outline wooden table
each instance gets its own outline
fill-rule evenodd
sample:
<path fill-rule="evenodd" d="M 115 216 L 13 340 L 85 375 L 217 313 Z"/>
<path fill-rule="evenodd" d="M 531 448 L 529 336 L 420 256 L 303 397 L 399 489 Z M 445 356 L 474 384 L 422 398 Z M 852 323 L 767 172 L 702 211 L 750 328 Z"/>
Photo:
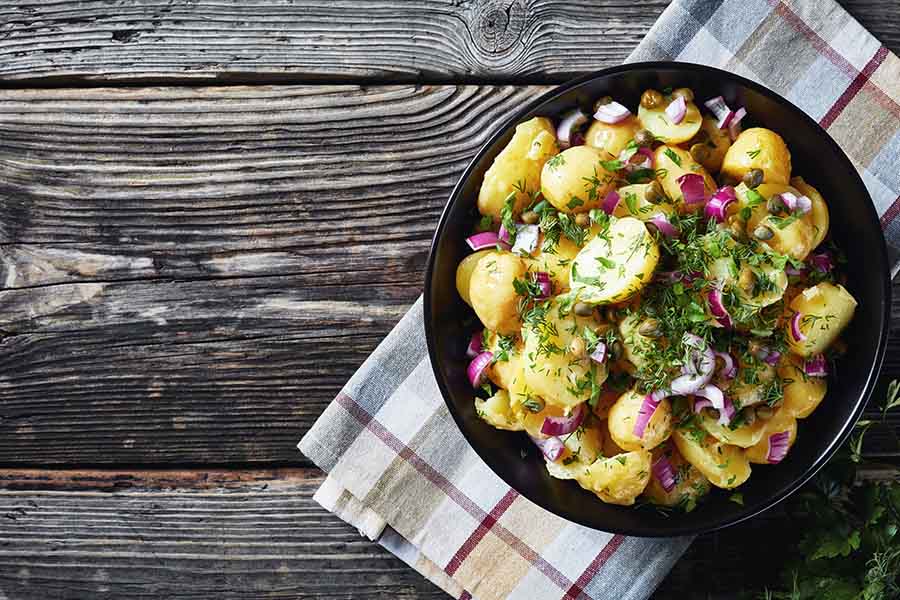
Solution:
<path fill-rule="evenodd" d="M 359 364 L 418 296 L 432 230 L 453 183 L 495 123 L 557 82 L 622 61 L 664 8 L 666 1 L 464 1 L 141 0 L 61 2 L 9 0 L 0 10 L 0 434 L 0 598 L 441 598 L 437 588 L 310 500 L 323 475 L 296 451 L 295 444 Z M 712 565 L 746 578 L 746 540 L 756 528 L 745 527 L 699 540 L 655 597 L 701 597 L 730 583 L 699 576 Z M 894 0 L 853 0 L 846 7 L 895 52 L 900 51 L 900 5 Z M 893 337 L 884 377 L 900 376 L 900 338 Z M 896 450 L 875 437 L 868 454 L 897 462 Z"/>

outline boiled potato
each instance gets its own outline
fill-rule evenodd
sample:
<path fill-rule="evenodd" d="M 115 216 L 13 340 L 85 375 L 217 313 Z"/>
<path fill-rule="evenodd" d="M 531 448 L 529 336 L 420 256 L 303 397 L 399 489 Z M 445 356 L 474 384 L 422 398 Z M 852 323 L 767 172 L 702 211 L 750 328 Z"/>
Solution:
<path fill-rule="evenodd" d="M 465 302 L 471 306 L 471 300 L 469 294 L 471 277 L 477 263 L 482 258 L 494 251 L 491 249 L 483 249 L 466 256 L 460 263 L 457 268 L 456 275 L 456 284 L 457 290 L 460 296 Z"/>
<path fill-rule="evenodd" d="M 615 173 L 607 170 L 603 165 L 604 161 L 610 160 L 614 157 L 589 146 L 575 146 L 565 150 L 545 163 L 541 172 L 541 190 L 544 198 L 560 211 L 568 213 L 584 212 L 600 207 L 608 192 L 614 189 Z"/>
<path fill-rule="evenodd" d="M 651 280 L 659 257 L 659 250 L 655 241 L 641 221 L 631 217 L 612 220 L 606 233 L 591 239 L 578 254 L 572 263 L 570 287 L 579 300 L 592 304 L 607 304 L 621 302 L 630 298 Z"/>
<path fill-rule="evenodd" d="M 805 374 L 804 366 L 805 361 L 793 354 L 789 355 L 778 368 L 778 373 L 783 381 L 783 394 L 784 398 L 783 411 L 789 416 L 800 419 L 808 417 L 817 407 L 825 397 L 827 390 L 827 377 L 812 377 Z"/>
<path fill-rule="evenodd" d="M 599 459 L 580 471 L 576 479 L 581 486 L 594 493 L 602 500 L 608 503 L 628 506 L 634 504 L 635 499 L 644 491 L 650 478 L 651 464 L 651 455 L 649 451 L 644 450 L 632 451 L 613 457 Z"/>
<path fill-rule="evenodd" d="M 579 252 L 580 248 L 566 236 L 561 235 L 556 245 L 549 248 L 546 243 L 540 244 L 532 257 L 528 261 L 530 272 L 547 272 L 553 282 L 554 290 L 560 292 L 568 291 L 570 286 L 570 273 L 571 263 Z"/>
<path fill-rule="evenodd" d="M 756 464 L 768 464 L 767 457 L 769 446 L 769 437 L 774 434 L 785 431 L 789 431 L 789 448 L 795 442 L 797 433 L 797 421 L 784 410 L 779 410 L 766 424 L 764 435 L 760 442 L 746 450 L 746 455 L 749 461 Z"/>
<path fill-rule="evenodd" d="M 802 341 L 796 340 L 791 332 L 790 322 L 786 323 L 787 333 L 786 337 L 792 351 L 801 356 L 807 357 L 824 352 L 837 338 L 853 317 L 857 302 L 843 286 L 822 282 L 814 286 L 806 289 L 794 298 L 790 305 L 792 311 L 801 313 L 800 330 L 807 338 Z"/>
<path fill-rule="evenodd" d="M 728 489 L 734 488 L 745 482 L 751 474 L 750 464 L 742 449 L 734 445 L 724 444 L 711 435 L 706 434 L 704 430 L 696 431 L 677 427 L 672 437 L 679 451 L 686 460 L 695 467 L 716 487 Z"/>
<path fill-rule="evenodd" d="M 604 457 L 612 457 L 627 452 L 617 445 L 610 434 L 608 428 L 608 422 L 604 422 L 603 424 L 606 428 L 606 433 L 603 440 L 602 453 Z"/>
<path fill-rule="evenodd" d="M 667 196 L 672 199 L 679 211 L 686 212 L 703 209 L 705 204 L 701 202 L 687 206 L 683 203 L 683 195 L 678 180 L 684 174 L 697 174 L 703 177 L 707 195 L 712 194 L 716 189 L 716 183 L 704 168 L 692 158 L 689 152 L 679 147 L 663 145 L 654 150 L 654 163 L 657 170 L 663 169 L 665 174 L 659 180 Z"/>
<path fill-rule="evenodd" d="M 722 165 L 721 172 L 736 181 L 740 181 L 749 170 L 756 168 L 763 170 L 764 178 L 762 182 L 772 184 L 787 184 L 790 178 L 791 168 L 791 155 L 784 141 L 778 134 L 771 130 L 763 128 L 751 128 L 742 132 L 733 143 L 726 153 Z"/>
<path fill-rule="evenodd" d="M 686 114 L 680 123 L 676 124 L 672 123 L 665 112 L 665 108 L 672 99 L 668 97 L 666 101 L 661 107 L 649 109 L 639 104 L 638 113 L 638 119 L 643 127 L 653 133 L 656 138 L 668 144 L 677 144 L 688 141 L 696 135 L 701 126 L 702 118 L 699 110 L 694 102 L 686 102 Z"/>
<path fill-rule="evenodd" d="M 500 388 L 508 389 L 511 385 L 513 379 L 521 370 L 524 363 L 523 344 L 514 338 L 508 337 L 504 339 L 499 335 L 493 332 L 488 332 L 486 350 L 492 352 L 494 356 L 494 362 L 487 368 L 486 373 L 491 381 Z M 504 353 L 501 345 L 508 346 L 505 350 L 506 360 L 500 360 Z"/>
<path fill-rule="evenodd" d="M 632 313 L 619 323 L 619 327 L 620 335 L 623 346 L 625 358 L 638 369 L 643 368 L 646 364 L 645 356 L 654 349 L 655 345 L 658 343 L 656 339 L 641 335 L 638 330 L 643 323 L 638 313 Z"/>
<path fill-rule="evenodd" d="M 496 428 L 513 431 L 522 431 L 524 427 L 522 423 L 513 412 L 510 405 L 510 397 L 507 390 L 501 389 L 490 398 L 486 400 L 476 397 L 475 402 L 476 414 L 485 421 Z"/>
<path fill-rule="evenodd" d="M 711 416 L 710 411 L 704 410 L 700 413 L 699 421 L 702 427 L 711 435 L 721 442 L 743 448 L 747 448 L 752 446 L 759 442 L 763 435 L 764 431 L 764 422 L 761 420 L 757 420 L 752 424 L 743 424 L 732 429 L 730 425 L 723 425 L 718 422 L 718 415 L 715 417 Z"/>
<path fill-rule="evenodd" d="M 536 117 L 516 126 L 515 132 L 509 143 L 498 155 L 485 173 L 477 201 L 478 210 L 483 215 L 490 216 L 499 224 L 501 211 L 508 196 L 512 193 L 516 193 L 514 209 L 516 215 L 520 214 L 532 199 L 531 194 L 539 191 L 541 170 L 547 160 L 558 152 L 553 124 L 548 118 Z"/>
<path fill-rule="evenodd" d="M 613 213 L 614 217 L 634 217 L 645 222 L 654 216 L 660 214 L 672 215 L 675 211 L 674 206 L 667 202 L 655 204 L 650 202 L 646 199 L 646 191 L 654 184 L 649 183 L 645 184 L 634 184 L 625 186 L 618 189 L 620 200 Z"/>
<path fill-rule="evenodd" d="M 731 145 L 731 141 L 729 133 L 727 129 L 720 129 L 717 124 L 718 120 L 710 116 L 705 116 L 702 121 L 701 128 L 697 135 L 685 145 L 689 148 L 698 143 L 705 144 L 708 152 L 707 157 L 703 160 L 698 162 L 706 169 L 711 172 L 715 172 L 720 171 L 725 154 Z"/>
<path fill-rule="evenodd" d="M 758 226 L 765 226 L 773 233 L 772 238 L 760 243 L 780 254 L 785 254 L 802 261 L 815 246 L 816 233 L 813 222 L 815 213 L 811 211 L 794 219 L 785 219 L 785 215 L 777 216 L 770 215 L 765 205 L 772 196 L 786 192 L 790 192 L 798 196 L 803 195 L 800 191 L 785 184 L 762 184 L 755 189 L 758 196 L 750 192 L 744 183 L 736 187 L 739 206 L 751 208 L 751 215 L 746 224 L 746 233 L 751 237 Z"/>
<path fill-rule="evenodd" d="M 710 279 L 721 283 L 723 287 L 733 290 L 744 305 L 757 308 L 768 306 L 776 302 L 782 298 L 787 288 L 789 282 L 786 273 L 781 269 L 769 263 L 765 263 L 753 267 L 745 261 L 739 261 L 731 256 L 722 256 L 708 262 Z M 736 244 L 731 240 L 728 247 L 732 247 Z"/>
<path fill-rule="evenodd" d="M 766 400 L 765 394 L 767 386 L 774 380 L 777 374 L 774 366 L 763 363 L 750 367 L 739 365 L 737 375 L 726 390 L 726 394 L 731 400 L 736 408 L 746 407 L 761 403 Z"/>
<path fill-rule="evenodd" d="M 517 334 L 521 327 L 521 320 L 518 309 L 519 297 L 516 293 L 513 283 L 514 279 L 524 279 L 528 267 L 523 259 L 508 252 L 490 252 L 478 261 L 471 276 L 469 294 L 473 309 L 485 327 L 503 335 Z"/>
<path fill-rule="evenodd" d="M 604 151 L 617 158 L 627 144 L 633 139 L 636 132 L 640 127 L 635 117 L 630 117 L 614 125 L 595 120 L 589 127 L 585 136 L 585 144 L 594 148 Z"/>
<path fill-rule="evenodd" d="M 673 425 L 671 404 L 668 399 L 662 399 L 650 420 L 647 424 L 642 437 L 638 438 L 633 432 L 645 395 L 633 390 L 629 390 L 622 395 L 611 408 L 608 417 L 608 427 L 611 438 L 617 445 L 627 451 L 643 449 L 650 450 L 664 442 L 672 433 Z"/>
<path fill-rule="evenodd" d="M 811 246 L 814 248 L 818 247 L 824 240 L 827 235 L 830 223 L 830 217 L 827 205 L 824 199 L 818 190 L 804 181 L 803 177 L 797 176 L 790 179 L 791 185 L 812 201 L 811 219 L 811 223 L 814 233 L 814 237 Z"/>
<path fill-rule="evenodd" d="M 532 390 L 549 404 L 567 407 L 573 407 L 589 399 L 592 391 L 591 379 L 597 387 L 607 379 L 606 364 L 598 364 L 591 360 L 586 351 L 582 336 L 585 328 L 595 329 L 599 324 L 591 317 L 580 317 L 571 312 L 566 312 L 558 300 L 554 299 L 548 302 L 546 311 L 541 319 L 530 322 L 523 329 L 525 340 L 525 381 Z M 578 355 L 573 353 L 573 346 L 580 346 L 582 353 Z"/>
<path fill-rule="evenodd" d="M 561 479 L 576 479 L 584 470 L 586 466 L 591 464 L 599 457 L 603 456 L 602 448 L 604 437 L 602 430 L 596 423 L 580 427 L 575 433 L 561 437 L 565 446 L 565 450 L 562 456 L 556 461 L 546 460 L 548 471 L 551 476 Z"/>
<path fill-rule="evenodd" d="M 711 488 L 709 481 L 700 471 L 684 459 L 673 444 L 667 444 L 656 448 L 653 452 L 652 465 L 663 456 L 667 458 L 674 472 L 675 480 L 675 485 L 673 489 L 667 492 L 660 482 L 655 476 L 652 475 L 644 494 L 653 504 L 664 506 L 679 506 L 688 507 L 694 505 L 699 499 L 708 494 Z"/>

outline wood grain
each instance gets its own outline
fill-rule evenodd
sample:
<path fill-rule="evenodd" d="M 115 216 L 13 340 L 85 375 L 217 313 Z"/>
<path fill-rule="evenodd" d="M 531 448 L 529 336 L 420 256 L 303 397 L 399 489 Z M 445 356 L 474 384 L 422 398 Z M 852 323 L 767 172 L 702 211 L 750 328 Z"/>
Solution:
<path fill-rule="evenodd" d="M 0 377 L 0 465 L 305 463 L 294 445 L 344 383 L 420 293 L 425 257 L 437 217 L 463 166 L 487 136 L 491 125 L 546 88 L 538 87 L 412 85 L 371 87 L 344 86 L 54 90 L 0 90 Z M 900 375 L 900 352 L 889 352 L 886 375 Z M 874 452 L 895 452 L 892 440 L 875 438 Z M 900 295 L 895 295 L 894 322 L 900 325 Z"/>

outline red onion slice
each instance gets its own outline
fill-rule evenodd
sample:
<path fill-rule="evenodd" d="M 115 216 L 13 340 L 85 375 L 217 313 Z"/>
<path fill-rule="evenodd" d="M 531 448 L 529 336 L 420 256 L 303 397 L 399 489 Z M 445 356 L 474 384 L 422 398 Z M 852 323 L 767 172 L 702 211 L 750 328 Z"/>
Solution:
<path fill-rule="evenodd" d="M 799 269 L 793 266 L 792 264 L 788 263 L 785 268 L 785 273 L 790 276 L 798 276 L 802 275 L 807 271 L 804 269 Z"/>
<path fill-rule="evenodd" d="M 654 477 L 660 484 L 666 492 L 671 492 L 675 487 L 675 472 L 669 460 L 665 455 L 661 455 L 651 466 L 652 473 Z"/>
<path fill-rule="evenodd" d="M 533 442 L 541 451 L 544 456 L 551 461 L 557 461 L 566 449 L 562 441 L 556 437 L 552 437 L 544 439 L 533 437 L 529 436 Z"/>
<path fill-rule="evenodd" d="M 698 414 L 705 408 L 713 408 L 713 405 L 711 401 L 705 398 L 701 399 L 695 399 L 693 406 L 693 412 Z"/>
<path fill-rule="evenodd" d="M 616 190 L 611 190 L 605 197 L 601 206 L 602 210 L 607 214 L 612 215 L 618 205 L 620 201 L 620 196 Z"/>
<path fill-rule="evenodd" d="M 730 328 L 732 325 L 732 319 L 724 304 L 722 291 L 718 289 L 714 289 L 709 292 L 707 297 L 710 310 L 719 323 L 722 327 Z"/>
<path fill-rule="evenodd" d="M 802 332 L 801 327 L 802 313 L 796 312 L 792 318 L 790 323 L 791 333 L 795 341 L 800 342 L 805 341 L 808 337 Z"/>
<path fill-rule="evenodd" d="M 565 114 L 562 118 L 556 132 L 558 141 L 561 148 L 566 148 L 572 145 L 573 138 L 578 128 L 588 122 L 589 118 L 580 108 L 576 108 Z"/>
<path fill-rule="evenodd" d="M 828 373 L 828 366 L 826 358 L 823 354 L 819 354 L 814 357 L 805 363 L 804 367 L 805 375 L 813 377 L 827 377 Z"/>
<path fill-rule="evenodd" d="M 512 247 L 512 252 L 529 255 L 535 251 L 538 244 L 540 233 L 540 229 L 538 225 L 516 224 L 516 240 Z"/>
<path fill-rule="evenodd" d="M 678 96 L 669 103 L 665 110 L 665 114 L 673 124 L 679 124 L 684 118 L 686 114 L 686 102 L 683 96 Z"/>
<path fill-rule="evenodd" d="M 540 288 L 542 294 L 537 298 L 542 299 L 549 298 L 552 294 L 552 282 L 549 274 L 545 272 L 536 272 L 534 275 L 534 279 Z"/>
<path fill-rule="evenodd" d="M 722 96 L 718 96 L 703 103 L 713 114 L 716 118 L 718 122 L 718 128 L 722 129 L 726 127 L 734 114 L 729 107 Z"/>
<path fill-rule="evenodd" d="M 746 116 L 747 112 L 745 108 L 741 107 L 735 111 L 728 124 L 729 135 L 733 142 L 738 137 L 741 132 L 740 121 Z"/>
<path fill-rule="evenodd" d="M 594 115 L 594 118 L 604 123 L 611 124 L 619 123 L 629 117 L 631 113 L 628 108 L 617 102 L 614 101 L 600 106 Z"/>
<path fill-rule="evenodd" d="M 645 396 L 637 416 L 633 430 L 633 434 L 640 439 L 642 439 L 646 427 L 659 405 L 662 399 L 666 397 L 666 392 L 662 390 L 658 390 Z"/>
<path fill-rule="evenodd" d="M 730 353 L 715 351 L 714 353 L 715 357 L 721 359 L 723 362 L 723 366 L 720 372 L 721 376 L 726 379 L 733 379 L 737 373 L 737 368 L 734 359 Z"/>
<path fill-rule="evenodd" d="M 661 234 L 672 239 L 678 237 L 679 232 L 669 221 L 667 215 L 663 213 L 659 213 L 648 219 L 647 223 L 652 223 Z"/>
<path fill-rule="evenodd" d="M 802 215 L 811 211 L 812 207 L 812 201 L 806 196 L 801 195 L 799 197 L 790 192 L 782 192 L 779 196 L 781 200 L 789 210 L 791 212 Z"/>
<path fill-rule="evenodd" d="M 723 186 L 716 191 L 712 196 L 705 208 L 705 214 L 709 217 L 714 218 L 717 222 L 721 223 L 725 221 L 727 214 L 727 209 L 730 204 L 736 201 L 736 195 L 733 186 Z"/>
<path fill-rule="evenodd" d="M 704 181 L 702 176 L 694 173 L 690 173 L 679 176 L 676 180 L 681 190 L 685 205 L 692 205 L 702 203 L 706 200 Z"/>
<path fill-rule="evenodd" d="M 469 358 L 474 358 L 483 352 L 483 331 L 475 331 L 472 335 L 466 351 L 466 356 Z"/>
<path fill-rule="evenodd" d="M 707 384 L 693 394 L 705 398 L 711 402 L 712 407 L 719 411 L 719 416 L 718 423 L 724 426 L 731 422 L 735 412 L 732 404 L 725 396 L 721 389 L 712 384 Z"/>
<path fill-rule="evenodd" d="M 607 355 L 607 347 L 604 342 L 600 341 L 595 349 L 590 356 L 591 360 L 597 363 L 601 363 L 605 362 Z"/>
<path fill-rule="evenodd" d="M 498 244 L 508 248 L 508 245 L 501 240 L 496 232 L 489 231 L 487 232 L 482 232 L 471 236 L 466 239 L 466 242 L 473 251 L 477 251 L 482 249 L 496 247 Z"/>
<path fill-rule="evenodd" d="M 769 464 L 776 464 L 781 462 L 788 452 L 790 441 L 790 431 L 784 431 L 779 433 L 771 434 L 768 438 L 768 447 L 766 459 Z"/>
<path fill-rule="evenodd" d="M 554 436 L 566 435 L 573 432 L 580 426 L 584 419 L 586 412 L 584 408 L 584 404 L 580 404 L 574 410 L 571 415 L 564 417 L 546 416 L 543 422 L 540 430 L 543 435 Z"/>
<path fill-rule="evenodd" d="M 825 250 L 812 254 L 806 261 L 819 271 L 825 273 L 830 271 L 835 267 L 831 253 Z"/>
<path fill-rule="evenodd" d="M 653 155 L 649 148 L 643 147 L 635 149 L 624 149 L 620 154 L 618 158 L 624 165 L 625 171 L 629 173 L 643 169 L 653 169 Z M 636 156 L 640 160 L 635 160 Z"/>
<path fill-rule="evenodd" d="M 758 358 L 767 364 L 772 365 L 772 366 L 777 365 L 780 360 L 782 355 L 779 351 L 775 351 L 764 348 L 757 354 Z"/>
<path fill-rule="evenodd" d="M 467 368 L 467 375 L 473 388 L 478 389 L 484 382 L 486 369 L 491 363 L 494 355 L 490 352 L 482 352 L 475 357 L 470 363 Z"/>
<path fill-rule="evenodd" d="M 510 241 L 510 237 L 509 232 L 506 228 L 505 225 L 501 224 L 499 229 L 498 236 L 499 241 L 504 243 L 508 245 Z"/>
<path fill-rule="evenodd" d="M 690 395 L 694 394 L 708 382 L 708 378 L 703 376 L 698 373 L 687 373 L 676 378 L 670 383 L 671 390 L 674 394 L 683 395 Z"/>

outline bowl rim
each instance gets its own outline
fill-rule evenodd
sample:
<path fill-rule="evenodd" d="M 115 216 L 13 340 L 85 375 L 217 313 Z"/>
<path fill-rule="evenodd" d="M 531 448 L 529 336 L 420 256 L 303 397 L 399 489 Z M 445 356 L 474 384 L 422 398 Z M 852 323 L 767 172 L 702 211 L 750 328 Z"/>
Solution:
<path fill-rule="evenodd" d="M 463 437 L 479 457 L 506 485 L 548 512 L 566 520 L 596 530 L 601 529 L 581 519 L 575 511 L 553 507 L 548 502 L 520 491 L 494 467 L 501 462 L 484 456 L 476 449 L 463 417 L 450 399 L 451 394 L 437 363 L 437 353 L 434 335 L 432 305 L 432 289 L 437 251 L 447 225 L 451 208 L 461 200 L 462 189 L 483 157 L 508 130 L 542 105 L 594 79 L 634 70 L 689 71 L 701 72 L 713 77 L 722 78 L 754 91 L 786 107 L 822 134 L 831 152 L 848 167 L 854 179 L 853 183 L 864 193 L 870 225 L 879 235 L 870 243 L 888 268 L 882 274 L 882 287 L 879 333 L 875 358 L 864 378 L 863 390 L 838 433 L 814 462 L 806 467 L 798 477 L 759 505 L 735 515 L 713 519 L 701 526 L 678 526 L 676 520 L 672 519 L 673 526 L 657 532 L 612 526 L 602 529 L 610 533 L 642 537 L 665 537 L 711 533 L 744 522 L 776 506 L 810 480 L 831 458 L 851 434 L 877 384 L 887 345 L 892 290 L 886 241 L 871 195 L 853 164 L 839 145 L 818 122 L 781 95 L 765 86 L 737 74 L 706 65 L 673 61 L 646 61 L 623 64 L 603 69 L 575 78 L 549 90 L 502 121 L 470 160 L 448 197 L 433 236 L 425 271 L 423 318 L 429 361 L 443 399 Z"/>

